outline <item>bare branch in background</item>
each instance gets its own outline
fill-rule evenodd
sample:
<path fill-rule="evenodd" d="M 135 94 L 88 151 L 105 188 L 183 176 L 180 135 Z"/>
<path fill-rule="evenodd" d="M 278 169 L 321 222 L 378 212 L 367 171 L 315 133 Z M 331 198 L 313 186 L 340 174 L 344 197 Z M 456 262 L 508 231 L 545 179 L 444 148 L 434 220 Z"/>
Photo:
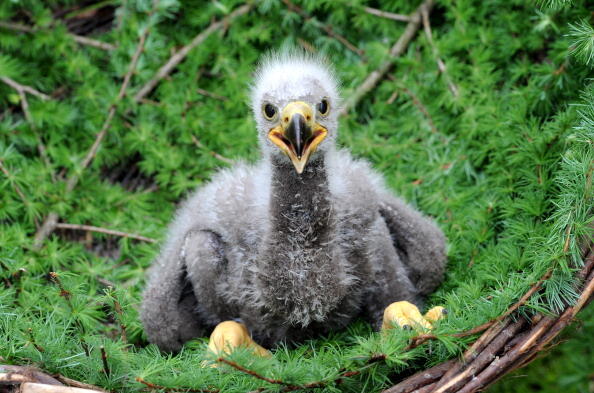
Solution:
<path fill-rule="evenodd" d="M 77 224 L 61 223 L 56 223 L 54 227 L 57 229 L 78 230 L 92 232 L 101 233 L 121 237 L 133 239 L 150 243 L 155 243 L 158 241 L 155 239 L 135 234 L 94 226 L 88 225 Z"/>
<path fill-rule="evenodd" d="M 114 45 L 97 40 L 93 39 L 87 37 L 74 34 L 69 34 L 74 40 L 76 42 L 80 44 L 97 48 L 104 50 L 109 51 L 116 49 Z M 19 31 L 29 33 L 34 33 L 40 30 L 39 29 L 21 24 L 17 23 L 10 22 L 0 21 L 0 27 L 11 30 L 15 31 Z"/>
<path fill-rule="evenodd" d="M 289 0 L 282 0 L 289 9 L 295 12 L 299 15 L 306 20 L 311 20 L 323 30 L 331 37 L 337 40 L 349 49 L 364 59 L 365 58 L 364 51 L 358 48 L 343 36 L 337 33 L 329 26 L 322 23 L 316 19 L 311 17 L 307 12 L 300 7 L 296 5 Z"/>
<path fill-rule="evenodd" d="M 199 34 L 188 44 L 183 47 L 172 56 L 157 72 L 154 77 L 145 84 L 137 93 L 134 97 L 134 101 L 138 102 L 141 100 L 166 76 L 187 56 L 189 52 L 208 38 L 211 34 L 220 29 L 227 26 L 236 18 L 249 12 L 253 6 L 252 4 L 246 4 L 231 12 L 229 15 L 218 21 L 213 23 L 207 28 Z"/>
<path fill-rule="evenodd" d="M 75 187 L 79 180 L 83 170 L 85 170 L 94 158 L 100 145 L 111 125 L 116 109 L 117 105 L 125 95 L 131 78 L 135 70 L 140 55 L 144 49 L 145 42 L 151 27 L 147 27 L 141 35 L 135 52 L 132 58 L 118 94 L 115 101 L 111 105 L 108 111 L 108 114 L 99 133 L 98 133 L 94 142 L 82 162 L 79 171 L 70 175 L 66 184 L 66 194 L 70 193 Z M 39 230 L 36 232 L 34 240 L 34 248 L 40 248 L 46 238 L 52 233 L 56 226 L 58 219 L 58 214 L 54 212 L 50 212 Z M 156 1 L 151 12 L 152 14 L 156 8 Z"/>
<path fill-rule="evenodd" d="M 429 18 L 427 10 L 422 10 L 422 19 L 425 33 L 428 41 L 431 46 L 433 54 L 436 60 L 437 65 L 439 70 L 443 75 L 445 79 L 449 89 L 454 97 L 458 98 L 459 92 L 457 86 L 453 83 L 447 71 L 446 65 L 439 56 L 439 53 L 433 41 Z"/>
<path fill-rule="evenodd" d="M 421 21 L 421 13 L 425 11 L 429 13 L 435 0 L 425 0 L 410 17 L 410 19 L 403 33 L 394 45 L 390 48 L 388 59 L 381 64 L 379 68 L 370 73 L 366 78 L 345 101 L 339 112 L 339 116 L 345 115 L 351 109 L 356 106 L 363 96 L 373 89 L 392 67 L 396 59 L 401 56 L 419 28 Z"/>
<path fill-rule="evenodd" d="M 410 16 L 401 14 L 398 14 L 377 9 L 369 7 L 364 7 L 365 12 L 377 16 L 397 21 L 408 22 L 410 22 L 411 18 Z"/>

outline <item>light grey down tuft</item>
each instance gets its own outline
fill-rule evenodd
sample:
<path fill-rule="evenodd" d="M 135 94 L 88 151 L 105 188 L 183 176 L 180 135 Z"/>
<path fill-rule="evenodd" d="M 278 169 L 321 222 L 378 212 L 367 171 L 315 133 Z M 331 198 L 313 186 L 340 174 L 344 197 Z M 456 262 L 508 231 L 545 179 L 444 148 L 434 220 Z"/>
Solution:
<path fill-rule="evenodd" d="M 338 96 L 336 83 L 331 70 L 323 61 L 293 54 L 271 56 L 260 66 L 252 91 L 252 107 L 258 128 L 262 159 L 256 165 L 238 164 L 217 174 L 210 183 L 199 189 L 180 207 L 170 228 L 167 240 L 151 269 L 142 305 L 141 318 L 150 341 L 165 350 L 176 351 L 189 339 L 208 335 L 217 324 L 226 320 L 240 319 L 246 324 L 256 342 L 269 348 L 282 340 L 289 343 L 342 328 L 361 316 L 379 329 L 384 309 L 392 302 L 406 300 L 419 305 L 423 296 L 433 291 L 442 280 L 446 258 L 444 236 L 436 224 L 393 195 L 383 184 L 381 177 L 364 161 L 355 159 L 345 150 L 336 148 Z M 282 109 L 289 101 L 300 100 L 315 106 L 323 97 L 329 100 L 330 114 L 315 120 L 328 130 L 328 135 L 312 155 L 302 174 L 298 174 L 285 154 L 266 138 L 271 125 L 262 114 L 261 107 L 266 101 Z"/>

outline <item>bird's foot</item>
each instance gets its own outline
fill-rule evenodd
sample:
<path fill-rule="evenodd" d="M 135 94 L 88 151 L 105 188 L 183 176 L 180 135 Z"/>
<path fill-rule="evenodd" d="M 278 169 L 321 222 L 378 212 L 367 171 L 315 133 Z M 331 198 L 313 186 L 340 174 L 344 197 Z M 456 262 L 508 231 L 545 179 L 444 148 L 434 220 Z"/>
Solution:
<path fill-rule="evenodd" d="M 213 353 L 217 356 L 224 354 L 231 354 L 236 348 L 246 348 L 252 350 L 255 355 L 263 357 L 269 357 L 271 356 L 270 352 L 252 340 L 251 336 L 247 328 L 244 324 L 234 321 L 225 321 L 218 324 L 215 328 L 210 337 L 208 347 L 209 351 Z"/>
<path fill-rule="evenodd" d="M 433 327 L 432 323 L 434 323 L 447 314 L 446 309 L 440 306 L 433 307 L 424 315 L 421 314 L 417 306 L 407 301 L 401 301 L 390 304 L 386 309 L 385 308 L 382 326 L 382 330 L 389 330 L 396 326 L 404 329 L 427 330 L 431 330 Z"/>

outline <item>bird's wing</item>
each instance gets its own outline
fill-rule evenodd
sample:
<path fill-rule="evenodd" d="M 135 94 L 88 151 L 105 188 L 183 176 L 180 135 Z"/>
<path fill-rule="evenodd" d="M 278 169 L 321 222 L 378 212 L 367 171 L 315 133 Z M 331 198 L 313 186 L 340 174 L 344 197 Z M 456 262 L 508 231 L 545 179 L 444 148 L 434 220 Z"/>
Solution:
<path fill-rule="evenodd" d="M 446 256 L 445 237 L 442 232 L 432 220 L 424 216 L 401 200 L 391 195 L 387 192 L 383 192 L 379 199 L 379 212 L 388 227 L 394 245 L 402 260 L 408 268 L 411 280 L 415 285 L 421 295 L 426 295 L 432 292 L 442 281 L 445 268 Z"/>

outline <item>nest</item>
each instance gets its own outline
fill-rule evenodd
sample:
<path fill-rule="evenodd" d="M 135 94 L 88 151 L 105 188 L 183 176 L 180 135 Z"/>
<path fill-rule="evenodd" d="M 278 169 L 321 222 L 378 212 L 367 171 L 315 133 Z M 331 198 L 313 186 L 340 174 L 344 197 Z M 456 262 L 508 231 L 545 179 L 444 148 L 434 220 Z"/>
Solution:
<path fill-rule="evenodd" d="M 575 275 L 580 294 L 576 303 L 568 306 L 557 316 L 537 314 L 530 319 L 518 315 L 517 309 L 541 288 L 542 284 L 551 276 L 551 269 L 513 306 L 501 318 L 472 330 L 488 326 L 487 330 L 465 351 L 461 359 L 452 359 L 428 369 L 420 371 L 388 389 L 383 393 L 455 393 L 471 393 L 483 390 L 507 374 L 528 364 L 569 324 L 573 321 L 577 313 L 591 301 L 594 296 L 594 242 L 590 242 L 584 249 L 584 267 Z"/>
<path fill-rule="evenodd" d="M 465 336 L 482 332 L 481 336 L 465 351 L 461 359 L 452 359 L 428 369 L 420 371 L 384 391 L 384 393 L 454 393 L 470 393 L 483 390 L 505 375 L 530 363 L 569 324 L 573 321 L 577 313 L 591 301 L 594 296 L 594 241 L 591 240 L 583 250 L 584 265 L 576 275 L 576 283 L 580 294 L 575 304 L 566 306 L 563 311 L 556 316 L 537 314 L 529 319 L 518 314 L 518 310 L 526 301 L 540 290 L 544 282 L 551 277 L 552 270 L 548 270 L 542 278 L 499 318 L 459 334 Z M 59 375 L 50 376 L 32 367 L 8 366 L 0 366 L 0 392 L 41 393 L 81 393 L 106 392 L 101 388 L 69 379 Z M 435 337 L 430 334 L 418 336 L 408 347 L 413 348 Z M 153 388 L 161 388 L 153 384 Z"/>

